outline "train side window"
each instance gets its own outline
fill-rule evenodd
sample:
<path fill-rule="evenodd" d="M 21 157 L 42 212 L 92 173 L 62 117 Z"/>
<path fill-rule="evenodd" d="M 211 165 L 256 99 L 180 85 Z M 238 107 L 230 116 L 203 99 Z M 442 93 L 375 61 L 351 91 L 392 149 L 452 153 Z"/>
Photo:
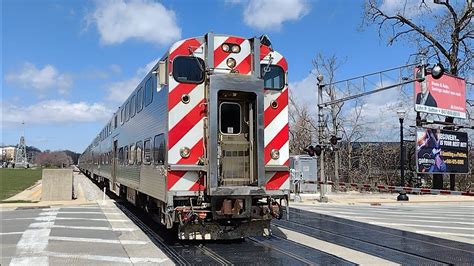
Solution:
<path fill-rule="evenodd" d="M 136 104 L 135 100 L 135 98 L 136 100 L 135 95 L 133 95 L 130 101 L 130 117 L 134 117 L 135 116 L 136 108 L 135 104 Z"/>
<path fill-rule="evenodd" d="M 165 141 L 164 134 L 159 134 L 154 137 L 154 145 L 153 150 L 154 156 L 153 154 L 155 164 L 164 164 L 165 156 Z"/>
<path fill-rule="evenodd" d="M 123 152 L 123 147 L 119 148 L 118 154 L 118 158 L 119 164 L 121 164 L 122 166 L 123 162 L 123 157 L 124 159 Z"/>
<path fill-rule="evenodd" d="M 262 78 L 264 81 L 264 87 L 265 89 L 276 90 L 280 90 L 284 88 L 285 84 L 285 74 L 284 70 L 280 66 L 276 65 L 261 64 L 261 74 Z"/>
<path fill-rule="evenodd" d="M 125 112 L 124 110 L 125 114 L 125 122 L 129 121 L 130 115 L 129 117 L 130 107 L 130 102 L 127 102 L 125 106 Z"/>
<path fill-rule="evenodd" d="M 152 102 L 153 98 L 153 81 L 151 76 L 146 82 L 145 85 L 145 94 L 144 96 L 145 106 L 147 106 Z"/>
<path fill-rule="evenodd" d="M 117 113 L 114 117 L 114 129 L 116 129 L 118 124 L 118 117 Z"/>
<path fill-rule="evenodd" d="M 129 165 L 133 165 L 135 163 L 136 155 L 136 149 L 135 144 L 131 144 L 130 147 L 130 154 L 129 161 Z"/>
<path fill-rule="evenodd" d="M 138 91 L 137 90 L 136 107 L 136 112 L 139 113 L 143 108 L 143 87 L 140 87 Z"/>
<path fill-rule="evenodd" d="M 200 58 L 192 56 L 179 56 L 174 58 L 173 63 L 173 68 L 172 73 L 175 80 L 182 83 L 202 83 L 204 80 L 204 73 L 205 65 L 204 61 Z"/>
<path fill-rule="evenodd" d="M 129 150 L 128 146 L 125 146 L 124 149 L 124 164 L 127 165 L 129 160 Z"/>
<path fill-rule="evenodd" d="M 152 159 L 151 156 L 151 143 L 150 139 L 148 139 L 144 141 L 144 159 L 143 163 L 147 165 L 151 164 Z"/>
<path fill-rule="evenodd" d="M 137 165 L 141 165 L 143 160 L 143 143 L 142 141 L 138 141 L 136 144 L 136 159 L 137 157 L 136 161 Z"/>
<path fill-rule="evenodd" d="M 124 122 L 124 106 L 121 108 L 120 119 L 121 124 L 125 123 Z"/>

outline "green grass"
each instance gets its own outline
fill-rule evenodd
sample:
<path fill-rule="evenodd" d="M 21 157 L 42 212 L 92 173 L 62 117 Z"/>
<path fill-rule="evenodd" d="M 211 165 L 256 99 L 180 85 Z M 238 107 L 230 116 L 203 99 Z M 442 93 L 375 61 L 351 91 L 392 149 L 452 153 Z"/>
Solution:
<path fill-rule="evenodd" d="M 0 171 L 0 202 L 26 189 L 31 186 L 42 177 L 42 168 L 34 169 L 8 169 L 2 168 Z"/>

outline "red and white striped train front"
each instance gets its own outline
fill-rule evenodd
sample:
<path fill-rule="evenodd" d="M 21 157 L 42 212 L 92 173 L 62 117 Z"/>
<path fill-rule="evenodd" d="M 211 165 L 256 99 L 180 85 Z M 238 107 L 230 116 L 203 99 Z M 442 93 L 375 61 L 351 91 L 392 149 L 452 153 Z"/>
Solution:
<path fill-rule="evenodd" d="M 272 49 L 267 36 L 247 39 L 210 33 L 202 37 L 186 39 L 175 43 L 171 48 L 166 59 L 168 73 L 168 112 L 167 161 L 168 165 L 167 184 L 167 223 L 178 223 L 180 239 L 204 238 L 227 239 L 264 234 L 272 218 L 281 218 L 281 200 L 287 201 L 289 186 L 288 161 L 289 157 L 287 63 L 284 57 Z"/>

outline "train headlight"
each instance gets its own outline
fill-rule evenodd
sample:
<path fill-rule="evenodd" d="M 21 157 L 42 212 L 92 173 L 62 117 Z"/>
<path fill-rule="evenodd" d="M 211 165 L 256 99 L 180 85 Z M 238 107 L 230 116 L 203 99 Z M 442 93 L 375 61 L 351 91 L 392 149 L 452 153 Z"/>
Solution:
<path fill-rule="evenodd" d="M 233 45 L 231 48 L 232 53 L 239 53 L 241 49 L 239 45 Z"/>
<path fill-rule="evenodd" d="M 187 147 L 182 147 L 180 150 L 180 156 L 183 158 L 188 158 L 190 155 L 190 149 Z"/>
<path fill-rule="evenodd" d="M 226 62 L 227 66 L 230 68 L 234 68 L 236 65 L 236 60 L 233 58 L 228 58 Z"/>
<path fill-rule="evenodd" d="M 230 50 L 230 46 L 229 45 L 225 43 L 225 44 L 222 45 L 222 50 L 225 52 L 229 52 Z"/>
<path fill-rule="evenodd" d="M 275 149 L 272 149 L 270 154 L 272 159 L 276 160 L 279 159 L 280 155 L 280 154 L 279 150 Z"/>

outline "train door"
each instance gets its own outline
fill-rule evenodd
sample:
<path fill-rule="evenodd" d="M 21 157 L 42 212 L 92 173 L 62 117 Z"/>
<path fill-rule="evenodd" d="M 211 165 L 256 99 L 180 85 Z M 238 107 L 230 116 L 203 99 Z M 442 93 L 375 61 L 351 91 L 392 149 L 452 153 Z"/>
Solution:
<path fill-rule="evenodd" d="M 111 173 L 112 181 L 111 188 L 115 193 L 116 191 L 116 183 L 117 173 L 118 155 L 118 140 L 115 139 L 115 136 L 113 139 L 112 154 L 113 152 L 112 161 L 112 169 Z"/>
<path fill-rule="evenodd" d="M 227 91 L 220 91 L 218 97 L 218 158 L 218 186 L 238 186 L 257 185 L 256 171 L 255 126 L 255 101 L 256 97 L 254 93 Z"/>

